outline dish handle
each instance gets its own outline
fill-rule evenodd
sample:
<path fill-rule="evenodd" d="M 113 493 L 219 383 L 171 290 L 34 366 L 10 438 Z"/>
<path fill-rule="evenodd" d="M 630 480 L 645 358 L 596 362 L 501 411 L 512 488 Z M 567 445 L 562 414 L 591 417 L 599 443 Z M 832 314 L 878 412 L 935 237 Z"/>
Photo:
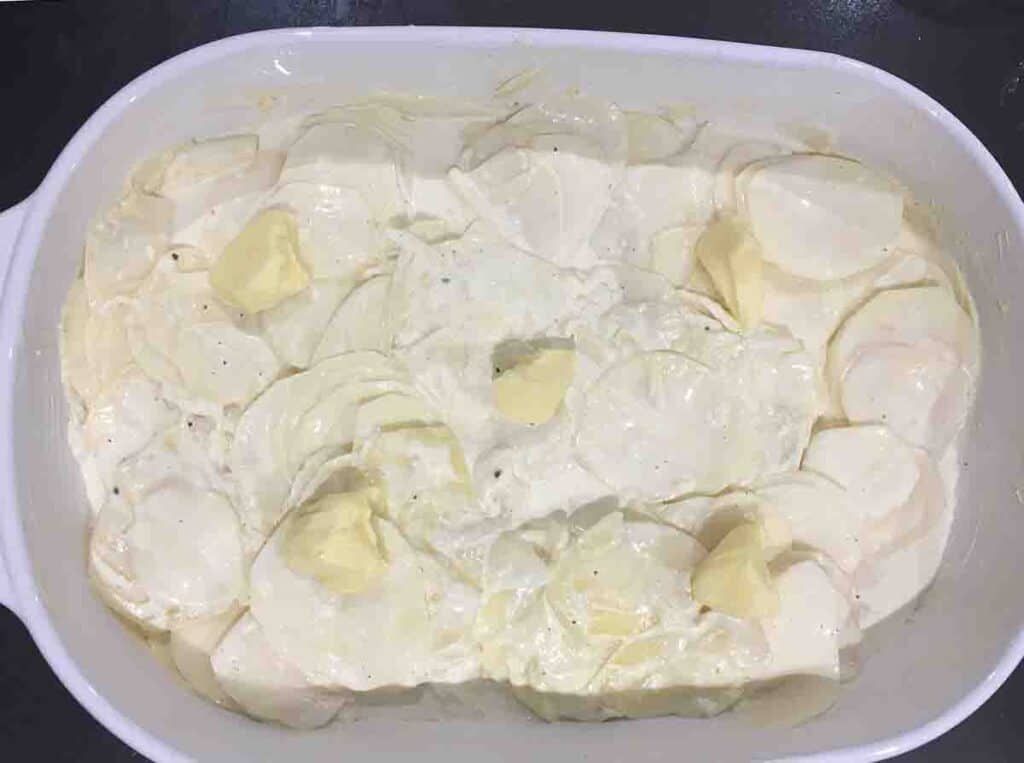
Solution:
<path fill-rule="evenodd" d="M 3 290 L 7 277 L 16 240 L 30 200 L 26 200 L 0 213 L 0 295 L 4 294 Z M 14 604 L 14 596 L 7 564 L 3 556 L 2 545 L 0 545 L 0 604 L 17 614 Z"/>
<path fill-rule="evenodd" d="M 0 295 L 2 295 L 14 248 L 22 221 L 27 211 L 31 197 L 14 206 L 0 212 Z"/>

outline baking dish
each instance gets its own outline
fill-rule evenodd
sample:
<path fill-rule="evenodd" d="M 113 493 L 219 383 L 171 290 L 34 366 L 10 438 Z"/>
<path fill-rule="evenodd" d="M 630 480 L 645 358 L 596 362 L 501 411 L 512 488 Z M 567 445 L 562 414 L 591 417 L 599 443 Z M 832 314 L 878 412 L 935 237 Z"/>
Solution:
<path fill-rule="evenodd" d="M 1024 239 L 1024 206 L 1007 177 L 977 139 L 939 104 L 897 78 L 861 63 L 827 54 L 678 38 L 569 31 L 423 28 L 283 29 L 230 38 L 187 52 L 147 72 L 110 99 L 74 136 L 31 199 L 0 216 L 0 268 L 6 272 L 0 318 L 0 531 L 0 600 L 20 616 L 62 682 L 97 719 L 139 751 L 158 760 L 342 759 L 353 754 L 386 761 L 415 753 L 423 759 L 585 758 L 595 761 L 689 757 L 719 761 L 809 756 L 838 761 L 882 758 L 919 746 L 959 722 L 991 695 L 1024 655 L 1024 557 L 1019 548 L 1024 532 L 1024 420 L 1016 403 L 1022 367 L 1013 340 L 1024 332 L 1024 315 L 1016 292 L 1024 287 L 1024 263 L 1016 256 Z M 381 88 L 439 94 L 486 95 L 502 78 L 536 66 L 563 83 L 629 106 L 651 108 L 668 101 L 692 104 L 702 116 L 740 117 L 830 133 L 835 147 L 901 177 L 942 222 L 946 246 L 956 255 L 976 300 L 985 356 L 977 409 L 966 436 L 957 520 L 939 577 L 919 601 L 871 632 L 862 650 L 863 670 L 829 713 L 796 729 L 760 727 L 728 715 L 710 720 L 668 718 L 610 724 L 548 724 L 488 716 L 431 722 L 375 718 L 304 734 L 252 722 L 207 704 L 172 679 L 91 593 L 84 572 L 86 505 L 78 471 L 67 447 L 56 330 L 61 303 L 79 266 L 84 229 L 95 211 L 112 200 L 132 163 L 172 142 L 235 130 L 253 119 L 262 94 L 287 92 L 294 103 L 328 104 Z"/>

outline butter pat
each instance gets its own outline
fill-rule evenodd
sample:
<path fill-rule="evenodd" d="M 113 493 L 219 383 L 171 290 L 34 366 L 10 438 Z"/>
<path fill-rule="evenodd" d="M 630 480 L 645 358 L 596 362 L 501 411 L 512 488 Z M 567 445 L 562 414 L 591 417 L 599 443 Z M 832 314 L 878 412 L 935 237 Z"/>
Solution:
<path fill-rule="evenodd" d="M 731 530 L 708 555 L 695 567 L 691 580 L 692 597 L 701 604 L 728 615 L 743 618 L 758 618 L 769 617 L 777 613 L 779 608 L 779 597 L 768 569 L 762 527 L 757 523 L 745 523 Z"/>
<path fill-rule="evenodd" d="M 283 552 L 286 563 L 294 572 L 313 578 L 332 591 L 339 594 L 357 594 L 367 589 L 383 575 L 388 568 L 371 521 L 372 512 L 369 494 L 365 491 L 329 494 L 299 509 L 299 513 L 286 530 L 283 545 Z"/>
<path fill-rule="evenodd" d="M 258 213 L 226 247 L 211 269 L 209 277 L 211 286 L 219 297 L 229 303 L 250 313 L 266 310 L 303 290 L 309 284 L 309 277 L 298 257 L 299 249 L 297 226 L 293 215 L 286 210 L 274 208 Z"/>
<path fill-rule="evenodd" d="M 763 309 L 763 280 L 761 248 L 747 228 L 732 218 L 720 218 L 709 225 L 696 244 L 696 256 L 707 272 L 728 309 L 746 331 L 756 327 L 761 320 Z"/>
<path fill-rule="evenodd" d="M 554 416 L 573 378 L 575 359 L 574 350 L 564 348 L 542 348 L 520 358 L 512 367 L 499 372 L 492 384 L 496 408 L 508 419 L 523 424 L 542 424 Z"/>

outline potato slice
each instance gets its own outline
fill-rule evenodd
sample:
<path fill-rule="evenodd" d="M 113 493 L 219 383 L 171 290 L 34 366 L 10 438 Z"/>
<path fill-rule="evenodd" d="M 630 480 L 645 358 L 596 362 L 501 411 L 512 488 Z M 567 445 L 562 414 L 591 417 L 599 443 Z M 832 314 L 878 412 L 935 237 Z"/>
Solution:
<path fill-rule="evenodd" d="M 248 714 L 259 719 L 275 721 L 287 726 L 300 729 L 314 729 L 329 723 L 351 698 L 347 693 L 330 691 L 310 684 L 300 670 L 288 659 L 273 648 L 260 624 L 253 615 L 246 613 L 229 630 L 211 655 L 211 664 L 216 678 L 226 693 Z"/>
<path fill-rule="evenodd" d="M 829 281 L 854 275 L 882 262 L 888 256 L 901 228 L 904 207 L 902 191 L 891 179 L 851 159 L 817 154 L 798 154 L 755 164 L 737 178 L 737 194 L 748 216 L 754 234 L 763 247 L 765 259 L 792 275 L 819 281 Z"/>
<path fill-rule="evenodd" d="M 210 617 L 187 621 L 171 631 L 169 643 L 170 655 L 174 666 L 189 685 L 198 694 L 230 709 L 238 709 L 238 705 L 223 689 L 217 679 L 211 663 L 211 656 L 225 634 L 238 619 L 243 611 L 237 604 L 221 613 Z"/>
<path fill-rule="evenodd" d="M 750 330 L 761 322 L 763 307 L 763 292 L 762 255 L 760 247 L 747 228 L 732 218 L 720 218 L 709 226 L 696 244 L 696 257 L 710 276 L 715 287 L 729 310 L 745 330 Z"/>
<path fill-rule="evenodd" d="M 358 441 L 367 440 L 379 431 L 437 423 L 437 417 L 429 407 L 416 396 L 398 392 L 389 392 L 363 403 L 357 411 L 355 421 L 355 436 Z"/>
<path fill-rule="evenodd" d="M 174 199 L 198 184 L 244 170 L 255 160 L 259 147 L 258 135 L 250 134 L 239 134 L 188 143 L 177 149 L 164 170 L 159 188 L 160 195 Z"/>

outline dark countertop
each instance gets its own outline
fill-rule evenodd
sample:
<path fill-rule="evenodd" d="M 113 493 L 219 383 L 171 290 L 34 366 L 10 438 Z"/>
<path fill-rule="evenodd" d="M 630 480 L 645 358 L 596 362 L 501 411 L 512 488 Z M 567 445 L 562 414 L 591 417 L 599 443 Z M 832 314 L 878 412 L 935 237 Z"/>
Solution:
<path fill-rule="evenodd" d="M 231 34 L 281 26 L 379 24 L 433 24 L 581 28 L 691 36 L 824 50 L 858 58 L 891 71 L 932 95 L 959 117 L 989 148 L 1019 188 L 1024 184 L 1024 0 L 633 0 L 623 3 L 594 0 L 175 0 L 91 0 L 80 2 L 41 1 L 0 4 L 0 90 L 5 106 L 0 125 L 0 140 L 8 147 L 0 184 L 0 210 L 29 195 L 68 139 L 93 110 L 125 83 L 151 66 L 186 49 Z M 139 758 L 87 715 L 48 669 L 19 620 L 0 607 L 0 756 L 7 760 L 112 761 Z M 903 759 L 926 761 L 995 761 L 1024 760 L 1024 669 L 1019 669 L 987 704 L 955 730 Z"/>

